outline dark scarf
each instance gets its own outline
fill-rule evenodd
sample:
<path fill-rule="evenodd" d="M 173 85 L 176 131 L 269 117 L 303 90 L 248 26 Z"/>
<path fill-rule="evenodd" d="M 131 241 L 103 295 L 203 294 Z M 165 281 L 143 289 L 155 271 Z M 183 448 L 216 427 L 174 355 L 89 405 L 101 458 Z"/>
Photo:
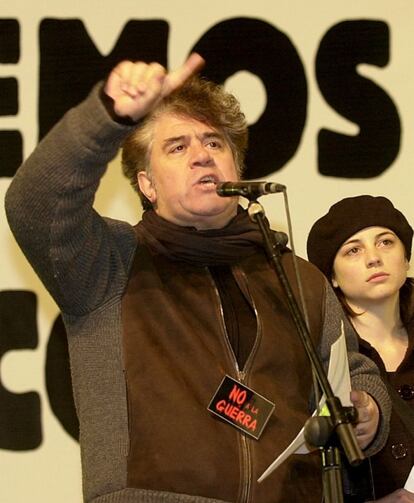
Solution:
<path fill-rule="evenodd" d="M 198 230 L 192 227 L 184 227 L 171 223 L 157 215 L 153 210 L 145 211 L 141 220 L 136 227 L 136 232 L 139 240 L 155 253 L 163 255 L 175 260 L 210 266 L 231 264 L 237 260 L 255 254 L 262 245 L 262 236 L 257 225 L 251 221 L 246 211 L 239 207 L 237 215 L 224 227 L 220 229 Z"/>

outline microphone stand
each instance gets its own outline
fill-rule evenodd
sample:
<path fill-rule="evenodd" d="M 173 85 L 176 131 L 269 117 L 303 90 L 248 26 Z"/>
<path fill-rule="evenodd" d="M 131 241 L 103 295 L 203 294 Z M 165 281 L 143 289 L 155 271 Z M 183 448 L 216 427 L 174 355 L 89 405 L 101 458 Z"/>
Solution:
<path fill-rule="evenodd" d="M 325 395 L 330 416 L 319 416 L 310 418 L 305 426 L 305 438 L 310 439 L 312 444 L 321 450 L 323 487 L 325 503 L 343 503 L 343 493 L 338 440 L 344 451 L 350 464 L 355 466 L 362 462 L 364 456 L 357 442 L 352 425 L 352 415 L 349 410 L 356 410 L 352 407 L 343 407 L 339 398 L 335 396 L 320 358 L 316 350 L 308 329 L 281 262 L 281 251 L 285 244 L 277 240 L 277 233 L 272 232 L 267 221 L 262 204 L 261 206 L 253 196 L 249 198 L 248 212 L 251 219 L 258 224 L 264 240 L 266 252 L 275 270 L 284 290 L 290 311 L 313 369 L 322 391 Z"/>

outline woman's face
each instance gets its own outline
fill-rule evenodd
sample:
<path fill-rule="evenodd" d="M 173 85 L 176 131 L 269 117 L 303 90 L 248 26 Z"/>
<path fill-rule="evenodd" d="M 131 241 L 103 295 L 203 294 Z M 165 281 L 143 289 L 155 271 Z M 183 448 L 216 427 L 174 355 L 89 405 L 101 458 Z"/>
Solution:
<path fill-rule="evenodd" d="M 345 241 L 338 251 L 334 260 L 333 269 L 332 283 L 335 288 L 340 288 L 350 304 L 356 307 L 366 308 L 371 305 L 399 295 L 399 290 L 406 280 L 409 265 L 405 255 L 404 245 L 392 230 L 382 227 L 368 227 L 358 232 Z"/>

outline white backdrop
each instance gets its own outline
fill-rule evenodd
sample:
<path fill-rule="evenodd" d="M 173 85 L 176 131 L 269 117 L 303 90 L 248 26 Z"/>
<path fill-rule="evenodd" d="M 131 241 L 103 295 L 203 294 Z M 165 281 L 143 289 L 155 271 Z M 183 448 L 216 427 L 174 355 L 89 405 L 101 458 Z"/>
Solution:
<path fill-rule="evenodd" d="M 327 211 L 328 207 L 342 197 L 364 193 L 387 196 L 414 223 L 414 204 L 412 196 L 414 157 L 414 75 L 413 64 L 414 42 L 414 2 L 410 0 L 312 0 L 254 0 L 211 0 L 205 2 L 190 0 L 153 0 L 146 2 L 135 0 L 91 0 L 73 1 L 54 0 L 31 2 L 24 0 L 9 2 L 0 0 L 0 18 L 18 19 L 20 27 L 20 58 L 17 64 L 0 64 L 0 78 L 14 76 L 18 83 L 19 110 L 16 116 L 0 116 L 0 130 L 19 130 L 23 136 L 24 158 L 34 149 L 38 139 L 39 24 L 43 18 L 80 18 L 102 56 L 110 51 L 124 25 L 129 20 L 162 19 L 169 23 L 168 59 L 171 69 L 182 63 L 191 48 L 204 33 L 220 21 L 237 17 L 250 17 L 264 20 L 286 34 L 294 45 L 305 68 L 308 91 L 308 106 L 305 127 L 296 155 L 280 170 L 266 179 L 287 185 L 297 254 L 305 256 L 306 235 L 315 219 Z M 325 102 L 315 79 L 315 57 L 321 39 L 330 28 L 338 22 L 355 19 L 368 19 L 384 21 L 390 26 L 390 63 L 384 67 L 360 65 L 359 72 L 378 84 L 391 98 L 397 107 L 402 128 L 400 153 L 389 169 L 377 178 L 348 180 L 320 176 L 317 170 L 317 137 L 320 129 L 325 128 L 351 135 L 358 133 L 358 126 L 344 119 Z M 77 503 L 81 501 L 80 463 L 78 445 L 64 430 L 51 411 L 46 389 L 44 372 L 46 342 L 58 310 L 21 254 L 8 229 L 2 204 L 0 211 L 1 274 L 0 290 L 31 290 L 38 296 L 37 318 L 39 342 L 34 350 L 8 351 L 0 361 L 0 376 L 2 385 L 15 394 L 32 390 L 40 395 L 43 442 L 37 449 L 18 452 L 0 448 L 0 502 L 5 503 L 42 502 Z M 140 208 L 136 197 L 120 173 L 119 162 L 115 160 L 106 174 L 96 200 L 96 208 L 104 214 L 136 223 L 140 215 Z M 265 107 L 266 97 L 263 85 L 255 75 L 242 72 L 228 79 L 225 86 L 239 97 L 249 121 L 254 123 Z M 274 195 L 262 199 L 272 226 L 287 229 L 282 197 Z M 11 178 L 0 178 L 0 196 L 2 200 Z"/>

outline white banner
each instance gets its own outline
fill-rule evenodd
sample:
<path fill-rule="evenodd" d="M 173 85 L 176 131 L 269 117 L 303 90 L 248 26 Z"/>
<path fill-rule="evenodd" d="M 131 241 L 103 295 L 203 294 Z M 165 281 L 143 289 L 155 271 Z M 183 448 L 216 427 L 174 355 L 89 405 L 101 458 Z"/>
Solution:
<path fill-rule="evenodd" d="M 251 127 L 252 139 L 247 175 L 287 185 L 296 252 L 306 258 L 306 236 L 313 222 L 338 200 L 355 194 L 385 195 L 414 223 L 414 206 L 412 192 L 414 157 L 414 73 L 412 59 L 414 51 L 414 2 L 407 0 L 324 1 L 270 0 L 211 0 L 206 3 L 187 0 L 142 2 L 135 0 L 89 0 L 81 2 L 15 0 L 1 3 L 0 16 L 0 196 L 2 201 L 18 163 L 27 157 L 62 112 L 80 99 L 97 79 L 102 78 L 114 62 L 123 58 L 153 57 L 172 68 L 181 64 L 194 47 L 207 57 L 206 75 L 221 80 L 240 100 Z M 1 259 L 0 292 L 0 502 L 5 503 L 48 502 L 71 503 L 82 502 L 79 448 L 74 433 L 73 410 L 64 404 L 68 391 L 59 359 L 63 355 L 59 340 L 58 310 L 18 248 L 8 228 L 2 204 L 0 224 Z M 141 213 L 137 197 L 122 176 L 118 158 L 111 165 L 97 194 L 96 209 L 106 215 L 136 223 Z M 276 229 L 287 230 L 283 197 L 275 193 L 262 199 L 268 218 Z"/>

